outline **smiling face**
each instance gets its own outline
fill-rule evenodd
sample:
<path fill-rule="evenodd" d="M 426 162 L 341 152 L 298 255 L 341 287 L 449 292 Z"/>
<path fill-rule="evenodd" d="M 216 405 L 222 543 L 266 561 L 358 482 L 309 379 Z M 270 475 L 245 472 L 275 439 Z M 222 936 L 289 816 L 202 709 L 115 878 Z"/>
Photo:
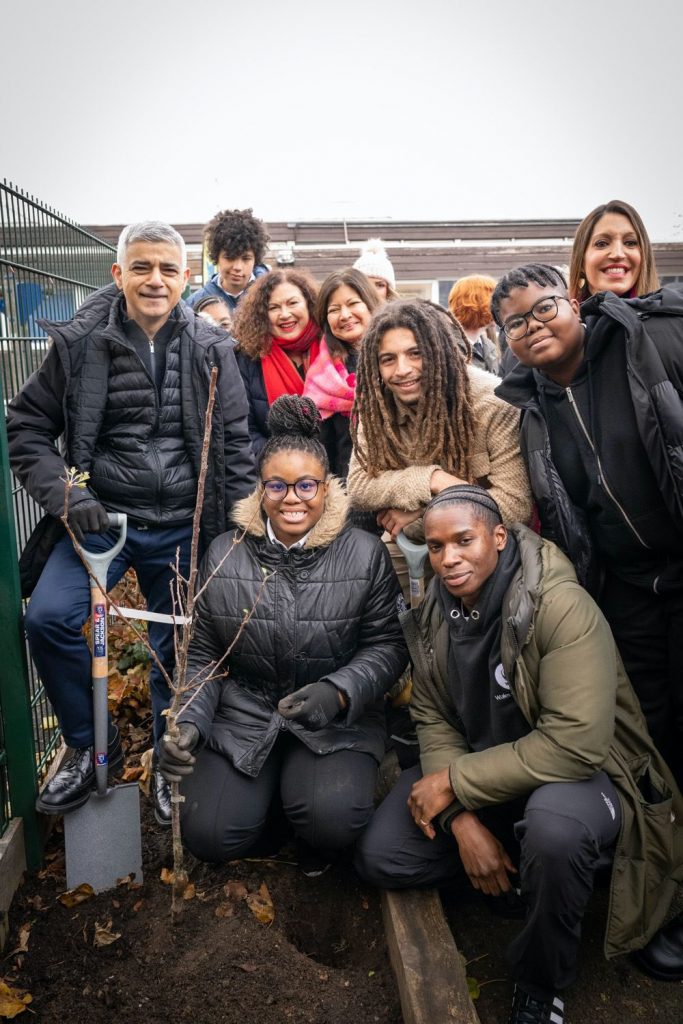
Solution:
<path fill-rule="evenodd" d="M 229 294 L 235 296 L 240 294 L 247 286 L 251 278 L 255 263 L 255 254 L 251 249 L 234 256 L 230 256 L 223 250 L 218 257 L 217 266 L 221 287 Z"/>
<path fill-rule="evenodd" d="M 182 255 L 178 247 L 170 243 L 138 241 L 130 243 L 125 251 L 123 263 L 112 265 L 112 275 L 117 286 L 124 293 L 128 316 L 136 322 L 151 338 L 167 320 L 171 312 L 179 301 L 189 276 L 189 269 L 182 267 Z"/>
<path fill-rule="evenodd" d="M 578 301 L 559 297 L 557 301 L 557 314 L 551 321 L 541 322 L 529 315 L 527 335 L 518 340 L 507 339 L 512 352 L 523 365 L 537 368 L 562 386 L 567 387 L 582 361 L 585 331 L 580 321 Z M 513 289 L 508 297 L 501 300 L 499 306 L 499 316 L 503 325 L 513 317 L 526 314 L 545 298 L 558 295 L 559 290 L 557 285 L 542 286 L 532 283 L 524 287 Z"/>
<path fill-rule="evenodd" d="M 500 551 L 505 547 L 507 540 L 507 530 L 501 525 L 490 527 L 482 521 L 476 518 L 470 506 L 459 503 L 453 505 L 432 509 L 425 515 L 424 526 L 430 561 L 435 574 L 439 576 L 449 593 L 462 601 L 466 609 L 473 609 L 484 585 L 496 568 Z"/>
<path fill-rule="evenodd" d="M 337 339 L 351 346 L 359 345 L 365 335 L 371 319 L 371 313 L 362 298 L 354 289 L 347 285 L 340 285 L 330 296 L 326 312 L 326 318 L 331 332 Z"/>
<path fill-rule="evenodd" d="M 406 328 L 390 328 L 383 336 L 378 347 L 378 365 L 380 377 L 384 385 L 402 402 L 409 405 L 417 403 L 422 395 L 422 355 L 418 344 L 412 331 Z"/>
<path fill-rule="evenodd" d="M 290 485 L 285 496 L 276 501 L 264 494 L 263 507 L 270 521 L 276 538 L 289 547 L 304 536 L 320 519 L 324 511 L 328 486 L 325 480 L 326 475 L 324 467 L 316 456 L 300 450 L 284 450 L 275 453 L 266 459 L 261 469 L 261 482 L 275 479 L 291 485 L 305 478 L 324 481 L 318 487 L 316 495 L 312 499 L 302 500 Z"/>
<path fill-rule="evenodd" d="M 310 321 L 308 306 L 305 297 L 297 286 L 287 281 L 273 288 L 268 304 L 268 317 L 271 333 L 273 337 L 285 340 L 294 340 L 300 337 Z"/>
<path fill-rule="evenodd" d="M 608 290 L 620 296 L 628 294 L 636 285 L 640 272 L 642 260 L 642 253 L 637 234 L 631 222 L 625 215 L 617 213 L 606 213 L 596 224 L 588 244 L 583 261 L 583 271 L 590 294 Z"/>

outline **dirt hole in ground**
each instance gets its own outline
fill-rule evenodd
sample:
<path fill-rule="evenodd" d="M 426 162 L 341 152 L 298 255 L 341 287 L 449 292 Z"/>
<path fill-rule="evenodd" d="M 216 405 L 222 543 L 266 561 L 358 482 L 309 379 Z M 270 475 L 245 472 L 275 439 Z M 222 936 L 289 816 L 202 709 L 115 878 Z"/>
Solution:
<path fill-rule="evenodd" d="M 29 876 L 16 894 L 11 911 L 9 952 L 0 975 L 8 984 L 31 994 L 30 1009 L 42 1024 L 87 1020 L 89 1024 L 230 1024 L 392 1024 L 401 1024 L 400 1004 L 387 953 L 378 894 L 360 884 L 349 862 L 341 862 L 316 879 L 303 876 L 290 849 L 281 851 L 278 859 L 236 861 L 221 867 L 190 864 L 194 893 L 178 926 L 170 922 L 170 888 L 161 881 L 161 869 L 171 867 L 170 835 L 155 824 L 148 801 L 143 800 L 143 886 L 123 886 L 68 908 L 58 900 L 65 887 L 62 837 L 56 830 L 50 840 L 46 870 Z M 244 894 L 258 894 L 265 885 L 275 913 L 271 924 L 262 924 L 251 909 Z M 116 938 L 101 945 L 103 930 Z"/>

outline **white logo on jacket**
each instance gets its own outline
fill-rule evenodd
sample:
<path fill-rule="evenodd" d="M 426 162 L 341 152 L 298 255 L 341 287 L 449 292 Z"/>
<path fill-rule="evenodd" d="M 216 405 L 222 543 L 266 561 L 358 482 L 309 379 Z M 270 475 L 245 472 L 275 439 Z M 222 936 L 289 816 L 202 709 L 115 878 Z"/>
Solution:
<path fill-rule="evenodd" d="M 502 689 L 509 690 L 510 688 L 510 684 L 507 678 L 503 665 L 499 664 L 495 670 L 494 675 L 496 682 Z"/>

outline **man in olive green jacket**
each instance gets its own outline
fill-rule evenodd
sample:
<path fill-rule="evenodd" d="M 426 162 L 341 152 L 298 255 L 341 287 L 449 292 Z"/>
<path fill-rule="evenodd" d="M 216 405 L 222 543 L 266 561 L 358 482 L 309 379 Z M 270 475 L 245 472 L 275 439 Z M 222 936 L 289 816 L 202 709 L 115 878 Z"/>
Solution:
<path fill-rule="evenodd" d="M 525 924 L 507 953 L 517 985 L 510 1022 L 562 1021 L 562 1002 L 556 994 L 574 980 L 582 920 L 597 868 L 613 865 L 604 952 L 608 957 L 643 947 L 663 922 L 683 872 L 683 801 L 664 762 L 651 741 L 638 701 L 625 674 L 606 620 L 590 596 L 578 585 L 572 565 L 557 548 L 521 525 L 506 531 L 495 503 L 481 487 L 458 486 L 442 492 L 425 511 L 425 533 L 435 578 L 420 609 L 405 616 L 404 628 L 413 663 L 412 714 L 417 726 L 422 770 L 408 770 L 378 810 L 359 846 L 356 866 L 365 878 L 387 888 L 437 884 L 464 872 L 476 888 L 493 897 L 511 889 L 510 876 L 517 877 L 527 909 Z"/>

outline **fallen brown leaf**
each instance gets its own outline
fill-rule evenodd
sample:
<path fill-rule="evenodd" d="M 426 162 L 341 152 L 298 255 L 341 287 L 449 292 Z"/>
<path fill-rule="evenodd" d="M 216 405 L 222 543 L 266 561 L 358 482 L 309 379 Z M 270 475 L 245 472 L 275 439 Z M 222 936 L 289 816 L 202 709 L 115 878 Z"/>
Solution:
<path fill-rule="evenodd" d="M 58 899 L 64 906 L 70 909 L 89 899 L 95 895 L 93 888 L 87 883 L 83 883 L 72 890 L 67 891 L 61 894 Z"/>
<path fill-rule="evenodd" d="M 138 781 L 141 789 L 145 796 L 149 799 L 152 771 L 152 762 L 154 750 L 151 748 L 142 753 L 140 757 L 140 765 L 142 769 L 142 773 Z"/>
<path fill-rule="evenodd" d="M 31 1002 L 33 997 L 28 992 L 8 986 L 4 981 L 0 981 L 0 1017 L 7 1019 L 12 1019 L 24 1011 Z"/>
<path fill-rule="evenodd" d="M 248 963 L 239 964 L 239 968 L 243 971 L 247 973 L 253 973 L 257 971 L 259 967 L 255 964 L 250 962 L 246 962 Z"/>
<path fill-rule="evenodd" d="M 110 945 L 121 938 L 121 933 L 116 933 L 112 931 L 112 919 L 110 919 L 104 924 L 95 921 L 95 932 L 93 942 L 94 947 L 102 947 Z"/>
<path fill-rule="evenodd" d="M 236 880 L 229 880 L 224 887 L 224 892 L 229 900 L 237 901 L 245 899 L 249 893 L 246 886 L 243 882 Z"/>
<path fill-rule="evenodd" d="M 141 764 L 138 766 L 130 766 L 124 769 L 122 776 L 122 780 L 125 782 L 131 782 L 140 779 L 144 773 L 144 769 Z"/>
<path fill-rule="evenodd" d="M 183 900 L 188 901 L 195 898 L 196 892 L 194 883 L 189 883 L 183 892 Z"/>
<path fill-rule="evenodd" d="M 142 899 L 141 899 L 134 904 L 132 910 L 136 913 L 140 910 L 144 902 Z"/>
<path fill-rule="evenodd" d="M 19 928 L 19 943 L 17 946 L 8 956 L 13 956 L 17 954 L 28 952 L 28 945 L 31 928 L 31 923 L 26 923 Z"/>
<path fill-rule="evenodd" d="M 260 887 L 258 893 L 251 893 L 247 895 L 246 901 L 251 911 L 260 923 L 267 925 L 271 925 L 274 919 L 275 913 L 274 907 L 266 884 L 264 882 Z"/>
<path fill-rule="evenodd" d="M 174 873 L 172 869 L 166 867 L 162 867 L 160 875 L 160 879 L 162 883 L 168 885 L 172 885 L 175 879 Z"/>

